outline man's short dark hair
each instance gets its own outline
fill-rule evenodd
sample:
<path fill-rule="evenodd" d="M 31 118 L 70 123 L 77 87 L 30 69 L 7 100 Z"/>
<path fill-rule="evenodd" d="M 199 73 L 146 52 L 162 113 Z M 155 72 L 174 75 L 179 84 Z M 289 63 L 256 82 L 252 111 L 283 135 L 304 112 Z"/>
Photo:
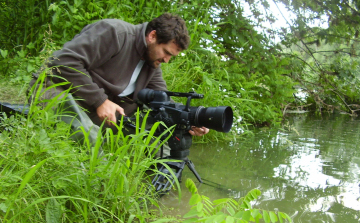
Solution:
<path fill-rule="evenodd" d="M 169 13 L 165 13 L 160 16 L 154 19 L 148 23 L 145 34 L 148 35 L 151 31 L 156 30 L 157 42 L 159 44 L 165 43 L 165 44 L 174 39 L 177 45 L 184 50 L 188 48 L 190 41 L 190 37 L 189 37 L 185 22 L 182 18 L 176 15 L 173 15 Z"/>

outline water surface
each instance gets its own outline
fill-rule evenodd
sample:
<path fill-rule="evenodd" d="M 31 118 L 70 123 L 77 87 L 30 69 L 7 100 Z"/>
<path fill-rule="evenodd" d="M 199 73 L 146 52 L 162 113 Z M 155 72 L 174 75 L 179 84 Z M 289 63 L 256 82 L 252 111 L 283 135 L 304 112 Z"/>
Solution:
<path fill-rule="evenodd" d="M 322 117 L 308 114 L 289 116 L 282 130 L 273 130 L 259 131 L 253 136 L 244 141 L 210 145 L 194 144 L 191 148 L 189 158 L 193 161 L 199 174 L 204 180 L 205 184 L 198 184 L 200 194 L 208 196 L 213 200 L 227 197 L 238 198 L 242 197 L 253 188 L 259 189 L 263 194 L 253 203 L 253 207 L 273 211 L 279 210 L 292 216 L 294 222 L 359 222 L 360 216 L 360 193 L 359 189 L 360 167 L 360 119 L 346 116 L 323 115 Z M 183 195 L 182 201 L 178 203 L 177 194 L 173 192 L 161 199 L 165 205 L 172 208 L 169 214 L 182 215 L 188 212 L 190 208 L 188 204 L 190 196 L 182 181 Z M 190 178 L 196 183 L 197 180 L 187 167 L 183 173 L 183 179 Z"/>

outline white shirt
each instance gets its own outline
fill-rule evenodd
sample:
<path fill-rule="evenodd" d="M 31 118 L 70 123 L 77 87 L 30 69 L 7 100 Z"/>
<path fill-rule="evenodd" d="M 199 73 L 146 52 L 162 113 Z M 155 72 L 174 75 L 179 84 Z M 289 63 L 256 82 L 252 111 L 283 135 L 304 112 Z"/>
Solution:
<path fill-rule="evenodd" d="M 130 81 L 128 85 L 123 92 L 118 95 L 120 97 L 128 96 L 134 92 L 135 88 L 136 81 L 142 68 L 145 61 L 146 60 L 140 60 L 135 69 L 133 73 Z"/>

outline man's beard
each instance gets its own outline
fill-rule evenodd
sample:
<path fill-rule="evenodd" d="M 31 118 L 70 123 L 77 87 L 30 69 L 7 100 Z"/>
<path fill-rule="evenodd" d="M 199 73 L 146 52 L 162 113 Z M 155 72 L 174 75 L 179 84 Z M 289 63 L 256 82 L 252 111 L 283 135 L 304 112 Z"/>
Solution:
<path fill-rule="evenodd" d="M 159 67 L 160 65 L 161 64 L 157 65 L 156 62 L 160 59 L 154 59 L 150 56 L 154 54 L 152 50 L 152 46 L 150 45 L 149 45 L 146 50 L 143 56 L 144 59 L 146 64 L 151 67 L 155 69 Z"/>

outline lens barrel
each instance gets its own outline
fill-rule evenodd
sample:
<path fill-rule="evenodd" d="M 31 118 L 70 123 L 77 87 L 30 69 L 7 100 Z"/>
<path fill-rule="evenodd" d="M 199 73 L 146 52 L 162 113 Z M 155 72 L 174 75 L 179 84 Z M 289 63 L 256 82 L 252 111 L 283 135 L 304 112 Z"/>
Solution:
<path fill-rule="evenodd" d="M 212 107 L 208 107 L 206 108 L 202 106 L 198 106 L 200 107 L 192 107 L 191 112 L 194 113 L 190 116 L 194 117 L 194 124 L 197 126 L 203 126 L 217 131 L 226 133 L 229 132 L 232 126 L 233 120 L 233 112 L 231 108 L 232 107 L 226 106 Z"/>

